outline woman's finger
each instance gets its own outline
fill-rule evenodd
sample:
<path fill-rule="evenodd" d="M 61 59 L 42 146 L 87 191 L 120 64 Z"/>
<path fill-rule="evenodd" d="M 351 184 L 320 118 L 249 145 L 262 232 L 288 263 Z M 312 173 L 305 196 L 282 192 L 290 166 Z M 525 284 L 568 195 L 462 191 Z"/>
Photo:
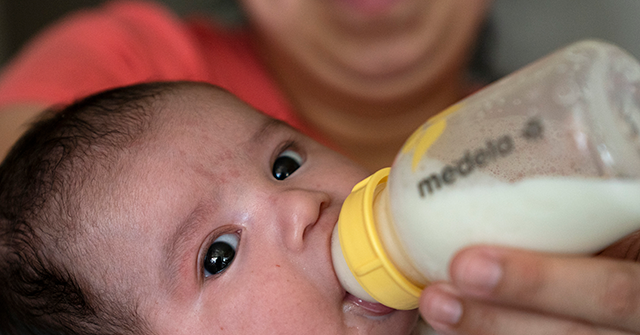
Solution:
<path fill-rule="evenodd" d="M 624 259 L 636 262 L 640 262 L 640 230 L 627 236 L 606 248 L 599 253 L 598 256 L 613 258 Z"/>
<path fill-rule="evenodd" d="M 451 272 L 452 282 L 462 295 L 495 304 L 529 310 L 543 314 L 578 320 L 604 327 L 619 329 L 640 333 L 640 263 L 602 258 L 589 258 L 567 257 L 493 247 L 475 247 L 460 252 L 451 263 Z"/>
<path fill-rule="evenodd" d="M 459 296 L 454 287 L 448 284 L 443 283 L 433 285 L 425 290 L 421 298 L 420 310 L 424 319 L 429 322 L 439 335 L 461 334 L 474 335 L 486 334 L 499 335 L 541 335 L 552 334 L 556 335 L 577 334 L 627 335 L 631 333 L 615 329 L 605 328 L 577 320 L 542 314 L 536 312 L 497 305 Z"/>

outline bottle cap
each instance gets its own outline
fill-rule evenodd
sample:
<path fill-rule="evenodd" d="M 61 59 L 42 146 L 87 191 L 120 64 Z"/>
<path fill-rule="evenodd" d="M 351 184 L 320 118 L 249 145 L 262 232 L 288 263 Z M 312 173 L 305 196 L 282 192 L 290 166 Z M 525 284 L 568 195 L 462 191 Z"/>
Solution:
<path fill-rule="evenodd" d="M 417 309 L 422 289 L 412 283 L 401 273 L 397 269 L 385 251 L 375 225 L 373 211 L 373 204 L 376 188 L 379 184 L 386 183 L 391 168 L 384 168 L 357 184 L 344 202 L 338 221 L 338 228 L 339 238 L 345 260 L 351 271 L 356 279 L 366 292 L 383 305 L 401 310 Z"/>

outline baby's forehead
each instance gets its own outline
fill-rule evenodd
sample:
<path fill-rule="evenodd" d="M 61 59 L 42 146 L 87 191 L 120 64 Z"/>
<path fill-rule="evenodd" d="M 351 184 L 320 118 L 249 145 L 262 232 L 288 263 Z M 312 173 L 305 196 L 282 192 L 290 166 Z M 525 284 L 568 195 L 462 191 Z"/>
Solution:
<path fill-rule="evenodd" d="M 208 122 L 223 126 L 227 124 L 242 124 L 251 125 L 259 123 L 268 118 L 250 106 L 231 93 L 219 87 L 205 84 L 193 83 L 188 83 L 166 96 L 160 107 L 160 116 L 170 119 L 162 124 L 171 126 L 171 124 L 186 122 L 188 126 L 196 126 Z"/>

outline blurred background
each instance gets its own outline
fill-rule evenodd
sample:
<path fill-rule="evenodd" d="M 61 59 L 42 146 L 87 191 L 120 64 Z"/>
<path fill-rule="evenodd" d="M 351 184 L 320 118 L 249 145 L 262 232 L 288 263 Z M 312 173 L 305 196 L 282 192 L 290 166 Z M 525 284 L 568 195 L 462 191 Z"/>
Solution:
<path fill-rule="evenodd" d="M 624 48 L 636 57 L 640 59 L 640 0 L 494 0 L 490 23 L 487 30 L 485 46 L 482 51 L 484 62 L 489 66 L 496 77 L 503 76 L 556 49 L 577 40 L 585 38 L 598 38 L 607 40 Z M 96 6 L 105 0 L 0 0 L 0 66 L 19 50 L 23 43 L 40 30 L 69 11 L 84 7 Z M 234 20 L 238 14 L 229 9 L 228 0 L 158 0 L 183 15 L 196 11 L 216 13 L 227 19 Z"/>

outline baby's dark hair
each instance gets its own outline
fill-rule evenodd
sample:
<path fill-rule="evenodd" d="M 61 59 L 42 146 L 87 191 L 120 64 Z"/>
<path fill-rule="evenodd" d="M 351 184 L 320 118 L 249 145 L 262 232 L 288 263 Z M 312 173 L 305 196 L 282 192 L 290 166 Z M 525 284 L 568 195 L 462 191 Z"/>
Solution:
<path fill-rule="evenodd" d="M 73 240 L 79 235 L 80 225 L 78 215 L 89 203 L 81 200 L 87 196 L 85 187 L 95 181 L 95 171 L 108 171 L 118 158 L 118 153 L 146 137 L 154 128 L 154 111 L 161 109 L 161 98 L 181 84 L 172 82 L 142 84 L 114 89 L 91 96 L 60 110 L 47 112 L 21 137 L 0 166 L 0 334 L 150 334 L 149 326 L 137 312 L 139 305 L 134 296 L 123 302 L 95 288 L 73 268 L 74 251 Z"/>

